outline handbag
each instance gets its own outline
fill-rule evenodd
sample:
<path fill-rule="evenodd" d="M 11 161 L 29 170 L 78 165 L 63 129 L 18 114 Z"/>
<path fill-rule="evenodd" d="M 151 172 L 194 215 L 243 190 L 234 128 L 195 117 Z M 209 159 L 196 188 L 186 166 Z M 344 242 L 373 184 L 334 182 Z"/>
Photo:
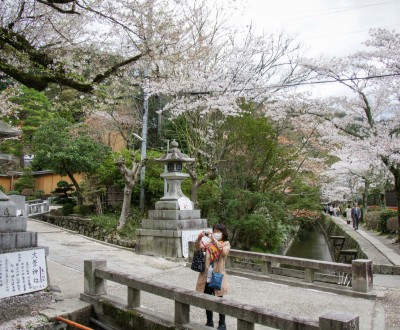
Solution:
<path fill-rule="evenodd" d="M 217 290 L 221 290 L 223 277 L 224 277 L 224 274 L 213 271 L 212 273 L 212 277 L 210 282 L 208 285 L 209 288 L 212 288 Z"/>
<path fill-rule="evenodd" d="M 205 268 L 205 257 L 203 252 L 202 249 L 198 249 L 200 250 L 195 251 L 193 257 L 192 263 L 191 265 L 191 269 L 197 272 L 203 272 Z"/>

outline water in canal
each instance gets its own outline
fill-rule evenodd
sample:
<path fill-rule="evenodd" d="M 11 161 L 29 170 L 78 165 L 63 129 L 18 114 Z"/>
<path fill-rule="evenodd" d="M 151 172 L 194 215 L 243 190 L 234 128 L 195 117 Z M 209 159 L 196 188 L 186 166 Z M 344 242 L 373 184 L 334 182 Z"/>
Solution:
<path fill-rule="evenodd" d="M 307 225 L 300 229 L 298 236 L 288 250 L 285 256 L 290 256 L 295 257 L 311 259 L 326 261 L 333 261 L 330 252 L 328 245 L 322 232 L 318 225 Z"/>

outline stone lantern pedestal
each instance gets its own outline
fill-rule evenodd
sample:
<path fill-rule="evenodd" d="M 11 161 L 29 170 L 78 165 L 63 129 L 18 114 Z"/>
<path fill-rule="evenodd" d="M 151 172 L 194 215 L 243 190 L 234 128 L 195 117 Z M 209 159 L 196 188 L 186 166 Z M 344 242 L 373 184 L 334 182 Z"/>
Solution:
<path fill-rule="evenodd" d="M 192 162 L 195 160 L 180 152 L 178 148 L 178 142 L 172 141 L 170 151 L 156 161 L 167 164 L 168 172 L 161 174 L 161 177 L 167 180 L 168 186 L 168 191 L 155 205 L 155 210 L 149 210 L 148 219 L 142 221 L 141 229 L 137 230 L 138 243 L 136 249 L 138 253 L 176 258 L 187 257 L 187 242 L 197 236 L 200 231 L 207 228 L 207 219 L 201 219 L 200 210 L 193 210 L 193 204 L 189 198 L 184 195 L 181 190 L 181 182 L 190 176 L 182 171 L 182 162 Z"/>
<path fill-rule="evenodd" d="M 0 190 L 0 299 L 42 290 L 48 286 L 46 259 L 46 248 L 37 246 L 37 233 L 27 231 L 27 218 L 22 211 L 17 213 L 17 205 L 6 195 Z M 5 123 L 0 121 L 0 138 L 17 136 L 21 133 L 13 129 Z"/>

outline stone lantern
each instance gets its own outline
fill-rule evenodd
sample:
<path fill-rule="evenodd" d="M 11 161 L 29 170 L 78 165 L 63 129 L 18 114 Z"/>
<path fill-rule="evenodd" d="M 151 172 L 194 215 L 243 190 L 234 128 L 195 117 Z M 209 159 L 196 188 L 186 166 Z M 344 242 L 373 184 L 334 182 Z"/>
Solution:
<path fill-rule="evenodd" d="M 182 209 L 189 210 L 193 210 L 193 204 L 188 197 L 184 195 L 181 189 L 181 183 L 190 175 L 182 172 L 183 167 L 183 163 L 189 163 L 194 162 L 195 159 L 189 157 L 178 148 L 178 144 L 175 140 L 170 143 L 170 150 L 164 155 L 155 161 L 163 163 L 167 166 L 167 172 L 161 174 L 161 177 L 167 181 L 168 187 L 167 191 L 163 197 L 156 203 L 155 208 L 157 210 L 178 210 Z"/>
<path fill-rule="evenodd" d="M 194 210 L 192 201 L 184 195 L 181 189 L 181 183 L 190 175 L 182 172 L 183 164 L 193 162 L 196 160 L 182 153 L 177 142 L 173 141 L 170 145 L 170 150 L 156 161 L 167 165 L 167 171 L 160 176 L 168 182 L 168 189 L 164 196 L 155 204 L 155 210 L 149 210 L 148 219 L 142 220 L 141 229 L 137 229 L 137 242 L 136 249 L 138 253 L 168 257 L 179 258 L 188 257 L 188 242 L 195 239 L 200 231 L 208 229 L 207 224 L 207 219 L 200 219 L 200 210 Z"/>

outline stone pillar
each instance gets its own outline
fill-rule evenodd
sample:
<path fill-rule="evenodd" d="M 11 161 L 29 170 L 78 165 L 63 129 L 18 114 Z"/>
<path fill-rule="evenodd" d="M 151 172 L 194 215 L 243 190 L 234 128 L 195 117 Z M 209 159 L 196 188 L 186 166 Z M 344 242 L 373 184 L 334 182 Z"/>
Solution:
<path fill-rule="evenodd" d="M 238 319 L 237 320 L 237 329 L 240 330 L 254 330 L 255 328 L 255 324 L 251 322 L 246 321 Z"/>
<path fill-rule="evenodd" d="M 184 325 L 189 323 L 190 321 L 190 305 L 175 301 L 175 323 L 178 325 Z"/>
<path fill-rule="evenodd" d="M 0 252 L 5 252 L 11 250 L 25 249 L 35 247 L 37 247 L 37 232 L 27 232 L 27 217 L 22 215 L 17 217 L 17 207 L 14 202 L 12 202 L 8 196 L 1 192 L 0 193 Z"/>
<path fill-rule="evenodd" d="M 361 292 L 370 292 L 373 288 L 373 281 L 372 262 L 371 260 L 363 259 L 357 259 L 352 261 L 352 287 L 354 291 Z"/>
<path fill-rule="evenodd" d="M 106 260 L 84 260 L 84 293 L 90 295 L 102 295 L 107 293 L 106 284 L 106 280 L 99 278 L 95 277 L 95 269 L 102 267 L 106 267 Z"/>
<path fill-rule="evenodd" d="M 339 312 L 329 312 L 319 317 L 319 329 L 324 330 L 359 330 L 359 317 L 351 314 Z"/>
<path fill-rule="evenodd" d="M 17 206 L 11 198 L 0 191 L 0 261 L 3 265 L 8 264 L 8 268 L 3 268 L 3 272 L 0 276 L 0 279 L 3 284 L 0 288 L 0 298 L 16 296 L 45 289 L 49 285 L 47 269 L 46 256 L 49 250 L 43 247 L 38 247 L 38 243 L 37 232 L 27 232 L 27 218 L 24 214 L 24 196 L 14 196 L 13 199 L 17 201 Z M 31 276 L 29 281 L 25 275 L 25 272 L 29 272 Z"/>

